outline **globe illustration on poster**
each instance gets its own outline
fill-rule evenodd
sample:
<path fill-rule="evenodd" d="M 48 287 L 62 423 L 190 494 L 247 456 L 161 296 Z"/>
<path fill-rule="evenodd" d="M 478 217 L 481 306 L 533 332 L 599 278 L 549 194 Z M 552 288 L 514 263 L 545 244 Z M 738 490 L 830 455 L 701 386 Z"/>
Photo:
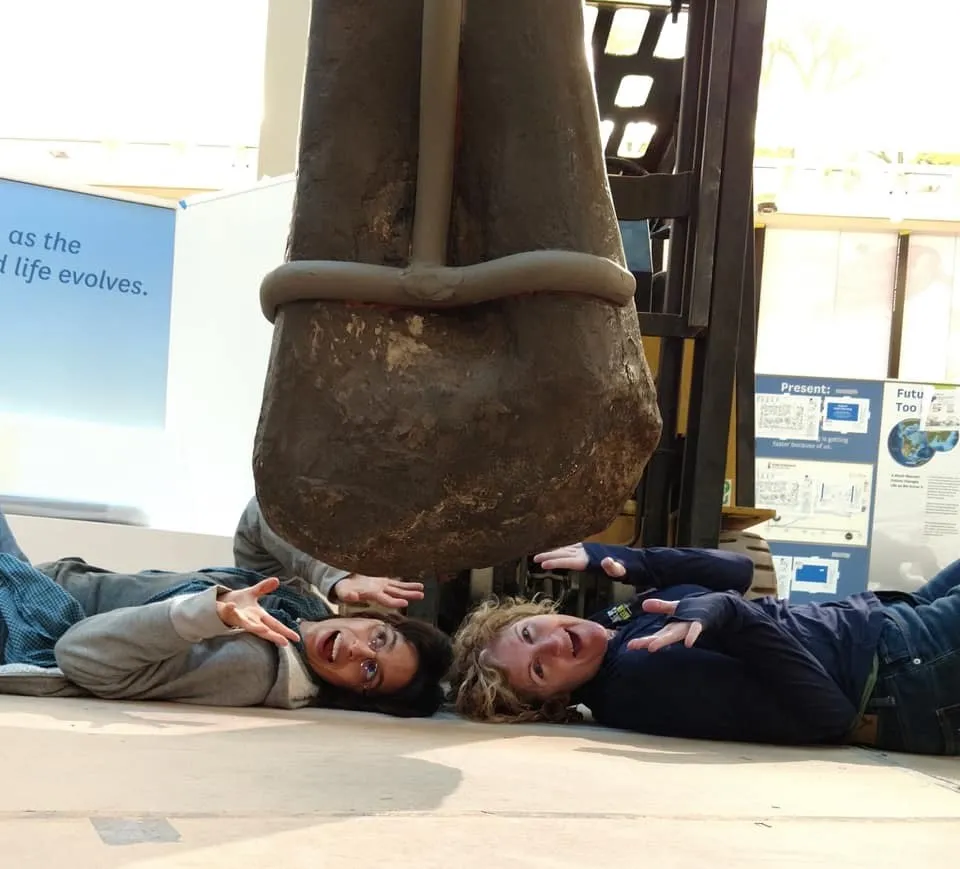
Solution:
<path fill-rule="evenodd" d="M 960 438 L 958 431 L 925 431 L 921 429 L 920 419 L 915 418 L 899 421 L 891 430 L 887 439 L 888 450 L 892 458 L 901 466 L 916 468 L 925 465 L 939 452 L 947 452 L 955 448 Z"/>
<path fill-rule="evenodd" d="M 949 452 L 955 447 L 960 439 L 960 433 L 955 430 L 951 431 L 930 431 L 926 432 L 927 442 L 931 449 L 936 452 Z"/>

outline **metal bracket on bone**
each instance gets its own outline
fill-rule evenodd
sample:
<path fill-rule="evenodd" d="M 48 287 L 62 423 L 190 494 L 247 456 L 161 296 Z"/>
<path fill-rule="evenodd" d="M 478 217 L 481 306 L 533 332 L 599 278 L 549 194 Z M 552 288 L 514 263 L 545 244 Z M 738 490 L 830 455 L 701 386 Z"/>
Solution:
<path fill-rule="evenodd" d="M 531 251 L 468 266 L 454 267 L 445 266 L 453 187 L 460 45 L 464 0 L 424 0 L 421 51 L 419 153 L 410 265 L 402 269 L 369 264 L 338 261 L 293 261 L 282 265 L 267 275 L 261 284 L 261 309 L 271 323 L 282 305 L 298 301 L 341 301 L 426 309 L 456 308 L 534 293 L 560 293 L 601 299 L 618 306 L 632 304 L 637 284 L 632 274 L 610 259 L 574 251 Z"/>
<path fill-rule="evenodd" d="M 467 306 L 534 293 L 558 293 L 598 298 L 618 306 L 633 303 L 636 285 L 634 276 L 614 262 L 602 257 L 572 251 L 533 251 L 463 267 L 412 265 L 404 269 L 341 261 L 294 261 L 282 265 L 264 277 L 260 294 L 263 313 L 272 323 L 280 306 L 297 301 L 348 301 L 389 306 L 428 309 L 447 309 Z"/>

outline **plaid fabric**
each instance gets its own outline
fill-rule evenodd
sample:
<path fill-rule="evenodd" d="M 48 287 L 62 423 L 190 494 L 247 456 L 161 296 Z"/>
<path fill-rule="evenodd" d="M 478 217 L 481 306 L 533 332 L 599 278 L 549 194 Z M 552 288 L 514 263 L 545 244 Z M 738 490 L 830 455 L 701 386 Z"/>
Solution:
<path fill-rule="evenodd" d="M 72 625 L 84 618 L 84 614 L 78 602 L 48 577 L 25 562 L 9 554 L 0 553 L 0 664 L 27 664 L 42 667 L 56 667 L 54 648 L 57 641 Z"/>
<path fill-rule="evenodd" d="M 298 623 L 300 619 L 308 621 L 321 621 L 330 617 L 329 610 L 320 599 L 298 592 L 286 585 L 281 584 L 279 588 L 260 599 L 261 607 L 287 627 L 299 632 Z M 165 600 L 183 594 L 199 593 L 215 584 L 215 581 L 192 580 L 165 590 L 151 598 L 148 603 Z M 239 569 L 220 568 L 215 571 L 200 571 L 201 573 L 212 572 L 236 576 L 241 580 L 239 587 L 249 587 L 260 581 L 264 577 Z"/>
<path fill-rule="evenodd" d="M 1 508 L 0 510 L 0 553 L 10 554 L 23 561 L 28 561 L 27 557 L 20 548 Z"/>
<path fill-rule="evenodd" d="M 9 554 L 0 553 L 0 665 L 23 664 L 49 668 L 56 667 L 54 648 L 58 640 L 71 626 L 84 618 L 84 612 L 76 599 L 47 576 L 27 563 Z M 280 621 L 296 631 L 298 619 L 321 620 L 331 615 L 322 601 L 282 586 L 273 593 L 261 599 L 262 606 Z M 184 582 L 168 589 L 151 599 L 148 603 L 167 599 L 181 594 L 198 593 L 215 584 L 217 580 Z M 255 584 L 261 577 L 246 571 L 228 568 L 201 572 L 216 574 L 221 582 L 232 576 L 240 588 Z"/>

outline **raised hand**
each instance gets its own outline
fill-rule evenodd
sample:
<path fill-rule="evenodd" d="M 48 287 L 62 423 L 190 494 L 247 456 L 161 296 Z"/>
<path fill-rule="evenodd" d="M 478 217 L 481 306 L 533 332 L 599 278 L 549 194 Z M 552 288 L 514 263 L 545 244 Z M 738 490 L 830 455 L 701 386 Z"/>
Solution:
<path fill-rule="evenodd" d="M 630 640 L 627 645 L 628 650 L 646 650 L 652 653 L 669 646 L 681 642 L 688 648 L 693 647 L 703 630 L 703 624 L 697 620 L 688 622 L 671 622 L 654 634 L 641 638 Z M 655 599 L 644 600 L 642 605 L 645 612 L 662 614 L 668 616 L 672 616 L 676 613 L 678 602 Z"/>
<path fill-rule="evenodd" d="M 562 569 L 578 571 L 585 571 L 589 565 L 589 557 L 582 543 L 578 543 L 539 554 L 534 557 L 534 562 L 547 570 Z M 626 576 L 627 570 L 621 562 L 613 558 L 609 557 L 602 560 L 601 567 L 606 575 L 615 579 L 621 579 Z"/>
<path fill-rule="evenodd" d="M 368 602 L 391 608 L 402 608 L 410 602 L 424 599 L 424 587 L 422 583 L 404 581 L 399 579 L 382 577 L 373 577 L 356 574 L 352 574 L 336 582 L 335 591 L 337 600 L 346 603 Z"/>
<path fill-rule="evenodd" d="M 547 570 L 564 569 L 578 571 L 583 571 L 587 569 L 589 562 L 589 558 L 582 543 L 559 548 L 538 554 L 534 558 L 534 562 Z"/>
<path fill-rule="evenodd" d="M 621 579 L 625 577 L 627 573 L 626 568 L 623 563 L 611 557 L 606 557 L 601 562 L 601 567 L 606 575 L 616 579 Z"/>
<path fill-rule="evenodd" d="M 245 631 L 282 647 L 300 639 L 299 634 L 276 619 L 260 606 L 259 598 L 276 590 L 280 584 L 278 578 L 267 578 L 251 587 L 227 592 L 218 597 L 216 607 L 219 618 L 227 626 Z"/>

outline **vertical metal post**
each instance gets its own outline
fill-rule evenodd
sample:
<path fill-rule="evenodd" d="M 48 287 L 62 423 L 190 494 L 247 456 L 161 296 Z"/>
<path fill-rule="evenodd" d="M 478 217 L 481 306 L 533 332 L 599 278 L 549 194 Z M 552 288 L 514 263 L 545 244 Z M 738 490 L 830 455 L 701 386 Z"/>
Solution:
<path fill-rule="evenodd" d="M 895 277 L 889 343 L 887 374 L 888 379 L 897 379 L 899 374 L 905 310 L 905 303 L 909 258 L 910 236 L 909 232 L 901 232 L 898 237 Z"/>
<path fill-rule="evenodd" d="M 732 89 L 731 67 L 739 68 L 741 58 L 737 57 L 737 64 L 733 65 L 736 18 L 739 7 L 737 0 L 717 3 L 712 24 L 712 49 L 703 93 L 704 105 L 702 153 L 699 176 L 699 192 L 695 208 L 696 231 L 687 283 L 688 292 L 684 300 L 684 311 L 689 326 L 706 328 L 710 322 L 711 296 L 714 288 L 715 256 L 718 243 L 718 227 L 721 190 L 728 186 L 724 163 L 730 129 L 730 113 L 743 96 Z M 756 118 L 749 121 L 751 140 Z M 736 94 L 731 105 L 731 90 Z"/>
<path fill-rule="evenodd" d="M 747 234 L 747 250 L 744 260 L 740 326 L 737 351 L 735 398 L 735 504 L 741 507 L 753 507 L 755 500 L 755 366 L 758 314 L 759 288 L 757 257 L 758 246 L 757 240 L 762 231 L 758 228 Z M 751 220 L 753 210 L 751 202 Z"/>
<path fill-rule="evenodd" d="M 697 239 L 705 255 L 696 261 L 693 286 L 697 299 L 691 311 L 710 325 L 702 337 L 696 338 L 689 419 L 681 484 L 681 508 L 678 525 L 679 545 L 716 546 L 720 534 L 722 494 L 725 476 L 727 435 L 733 400 L 745 257 L 752 228 L 752 186 L 754 139 L 766 6 L 765 0 L 730 0 L 722 9 L 733 12 L 732 39 L 725 45 L 721 40 L 715 48 L 728 48 L 729 53 L 712 67 L 719 76 L 724 65 L 728 71 L 726 89 L 716 82 L 716 98 L 708 108 L 706 129 L 716 140 L 717 127 L 724 128 L 719 163 L 705 160 L 703 184 L 717 184 L 719 194 L 716 215 L 701 216 L 698 232 L 710 233 L 711 223 L 715 228 L 710 272 L 706 273 L 706 255 L 710 239 Z M 719 7 L 714 38 L 723 39 Z M 705 288 L 710 290 L 708 307 L 700 311 Z"/>
<path fill-rule="evenodd" d="M 692 171 L 697 178 L 701 154 L 702 106 L 707 90 L 705 85 L 711 52 L 712 18 L 716 0 L 705 0 L 693 4 L 689 10 L 676 149 L 675 169 L 677 173 Z M 684 299 L 689 292 L 688 282 L 690 253 L 688 249 L 691 216 L 672 221 L 664 312 L 678 314 L 685 309 Z"/>
<path fill-rule="evenodd" d="M 670 544 L 670 520 L 679 463 L 677 452 L 679 448 L 677 433 L 684 342 L 682 338 L 662 336 L 657 371 L 657 396 L 663 424 L 661 440 L 645 471 L 642 487 L 642 506 L 638 499 L 637 528 L 644 546 L 662 546 Z M 677 137 L 675 172 L 695 172 L 700 159 L 705 73 L 711 54 L 711 25 L 715 0 L 690 5 Z M 690 217 L 672 221 L 663 313 L 681 314 L 688 294 Z"/>
<path fill-rule="evenodd" d="M 756 291 L 757 323 L 759 323 L 759 312 L 762 289 L 762 281 L 765 253 L 766 225 L 762 224 L 757 224 L 754 231 L 754 248 L 755 252 L 754 261 L 755 272 L 754 277 L 754 284 Z"/>

